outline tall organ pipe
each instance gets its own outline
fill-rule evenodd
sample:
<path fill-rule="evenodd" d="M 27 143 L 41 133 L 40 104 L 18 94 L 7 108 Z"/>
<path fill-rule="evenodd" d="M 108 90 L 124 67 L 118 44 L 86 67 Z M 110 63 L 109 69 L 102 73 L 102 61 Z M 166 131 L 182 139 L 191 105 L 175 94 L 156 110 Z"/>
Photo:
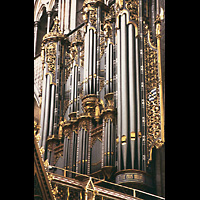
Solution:
<path fill-rule="evenodd" d="M 92 63 L 93 59 L 93 31 L 91 28 L 89 31 L 90 40 L 89 51 L 89 65 L 88 78 L 89 90 L 89 94 L 93 93 L 92 92 L 92 81 L 93 83 L 92 79 L 92 75 L 93 61 Z"/>
<path fill-rule="evenodd" d="M 106 50 L 106 94 L 109 93 L 109 74 L 110 68 L 109 70 L 110 67 L 109 62 L 110 64 L 109 59 L 109 52 L 110 54 L 109 49 L 109 38 L 108 40 L 108 44 Z"/>
<path fill-rule="evenodd" d="M 109 57 L 110 61 L 110 78 L 109 76 L 110 80 L 109 82 L 110 86 L 110 91 L 108 92 L 113 92 L 113 45 L 112 44 L 108 45 L 110 46 L 109 53 L 110 51 L 110 59 Z"/>
<path fill-rule="evenodd" d="M 89 28 L 87 25 L 86 29 L 85 38 L 84 55 L 84 81 L 83 88 L 84 96 L 88 94 L 88 67 L 89 61 L 88 63 L 89 53 Z"/>
<path fill-rule="evenodd" d="M 45 106 L 46 90 L 46 68 L 44 68 L 43 75 L 43 80 L 42 95 L 42 101 L 41 110 L 41 114 L 40 127 L 41 125 L 40 132 L 41 140 L 39 142 L 39 146 L 41 147 L 43 138 L 44 122 Z"/>
<path fill-rule="evenodd" d="M 97 61 L 97 54 L 96 50 L 97 46 L 97 35 L 98 34 L 94 33 L 94 38 L 93 53 L 93 93 L 96 94 L 96 80 L 97 72 L 96 67 L 97 69 L 97 63 L 96 65 Z"/>
<path fill-rule="evenodd" d="M 126 20 L 126 16 L 124 13 L 121 18 L 121 59 L 122 57 L 121 63 L 122 67 L 120 68 L 122 69 L 121 74 L 122 75 L 121 86 L 122 105 L 122 135 L 126 136 L 126 142 L 124 142 L 122 150 L 123 154 L 124 169 L 126 169 L 127 155 L 127 148 L 128 130 L 128 94 L 127 90 L 128 86 L 127 81 L 128 76 L 127 75 L 127 39 Z"/>
<path fill-rule="evenodd" d="M 135 37 L 133 24 L 129 24 L 128 27 L 129 48 L 129 57 L 128 55 L 129 61 L 128 59 L 129 67 L 129 114 L 130 120 L 129 118 L 130 126 L 130 135 L 129 139 L 131 142 L 131 158 L 132 168 L 134 169 L 135 148 L 135 142 L 136 124 L 136 109 L 135 104 L 136 106 L 135 97 L 135 70 L 134 72 L 135 64 L 135 58 L 134 43 L 134 39 Z"/>
<path fill-rule="evenodd" d="M 73 102 L 74 108 L 73 112 L 76 112 L 77 110 L 77 87 L 78 81 L 77 80 L 78 76 L 77 72 L 78 74 L 78 68 L 76 64 L 74 67 L 75 72 L 74 70 L 74 77 L 75 75 L 74 80 L 74 97 Z"/>
<path fill-rule="evenodd" d="M 47 88 L 46 90 L 46 94 L 45 109 L 45 114 L 44 123 L 44 127 L 43 138 L 42 145 L 45 149 L 45 147 L 47 136 L 48 127 L 49 117 L 49 104 L 50 100 L 49 102 L 50 98 L 50 75 L 47 75 L 47 81 L 46 85 L 47 83 L 46 88 Z"/>
<path fill-rule="evenodd" d="M 71 91 L 71 112 L 74 112 L 73 104 L 74 94 L 74 80 L 75 78 L 74 73 L 75 69 L 73 64 L 72 66 L 72 78 Z"/>
<path fill-rule="evenodd" d="M 136 37 L 135 40 L 135 44 L 136 60 L 136 94 L 137 110 L 137 138 L 138 154 L 138 169 L 142 168 L 141 167 L 141 105 L 140 88 L 140 79 L 139 62 L 139 55 L 138 51 L 139 53 L 138 41 L 138 37 Z"/>
<path fill-rule="evenodd" d="M 83 76 L 83 96 L 85 96 L 86 95 L 85 90 L 85 86 L 86 72 L 87 62 L 86 64 L 87 60 L 87 54 L 86 56 L 87 52 L 86 50 L 87 46 L 87 27 L 86 29 L 85 37 L 84 48 L 84 61 Z"/>
<path fill-rule="evenodd" d="M 145 77 L 144 70 L 144 58 L 143 51 L 144 47 L 143 31 L 142 11 L 142 0 L 139 0 L 139 18 L 142 20 L 139 20 L 140 25 L 139 28 L 139 34 L 140 38 L 139 42 L 140 54 L 140 63 L 141 83 L 141 99 L 142 103 L 141 112 L 141 117 L 142 121 L 141 125 L 142 143 L 142 164 L 141 169 L 144 171 L 146 171 L 146 157 L 145 159 L 146 153 L 146 141 L 145 124 L 145 106 L 144 102 L 145 100 L 144 83 L 144 75 Z"/>
<path fill-rule="evenodd" d="M 118 149 L 117 159 L 118 161 L 118 169 L 120 172 L 121 168 L 121 135 L 121 126 L 122 128 L 121 115 L 122 111 L 121 110 L 121 56 L 121 30 L 119 29 L 117 29 L 117 127 L 118 125 L 117 129 L 118 145 L 117 149 Z"/>
<path fill-rule="evenodd" d="M 97 65 L 97 80 L 96 78 L 97 82 L 97 88 L 96 90 L 97 98 L 99 98 L 100 86 L 100 82 L 99 78 L 100 74 L 100 33 L 101 17 L 101 7 L 100 4 L 97 8 L 97 63 L 96 61 Z"/>

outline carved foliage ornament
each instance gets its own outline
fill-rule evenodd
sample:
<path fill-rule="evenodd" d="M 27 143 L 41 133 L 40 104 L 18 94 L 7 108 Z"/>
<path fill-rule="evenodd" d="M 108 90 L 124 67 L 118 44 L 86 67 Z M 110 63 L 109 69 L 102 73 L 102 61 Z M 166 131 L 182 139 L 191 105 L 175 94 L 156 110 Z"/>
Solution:
<path fill-rule="evenodd" d="M 138 0 L 133 0 L 135 1 L 131 0 L 127 0 L 125 1 L 126 3 L 126 8 L 129 10 L 130 14 L 130 20 L 133 20 L 137 22 L 138 20 L 138 3 L 139 5 Z"/>
<path fill-rule="evenodd" d="M 146 115 L 147 137 L 147 147 L 148 151 L 147 154 L 147 158 L 148 164 L 152 159 L 152 149 L 154 146 L 157 148 L 161 147 L 163 143 L 161 140 L 161 129 L 160 98 L 159 84 L 158 69 L 157 50 L 153 49 L 149 43 L 147 31 L 144 37 L 144 55 L 145 73 L 145 77 L 146 99 Z"/>
<path fill-rule="evenodd" d="M 46 62 L 48 66 L 48 71 L 52 72 L 53 75 L 55 75 L 56 59 L 56 44 L 52 42 L 51 42 L 47 44 L 46 51 Z"/>

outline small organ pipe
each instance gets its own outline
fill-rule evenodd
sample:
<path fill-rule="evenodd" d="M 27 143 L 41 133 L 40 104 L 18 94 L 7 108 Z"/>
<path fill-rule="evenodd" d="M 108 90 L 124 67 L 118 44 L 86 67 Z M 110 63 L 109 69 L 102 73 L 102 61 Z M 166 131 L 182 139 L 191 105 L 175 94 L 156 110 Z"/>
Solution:
<path fill-rule="evenodd" d="M 67 138 L 65 135 L 64 140 L 63 153 L 63 157 L 64 161 L 63 159 L 64 167 L 68 166 L 67 165 L 66 161 L 67 163 Z"/>
<path fill-rule="evenodd" d="M 107 165 L 110 166 L 111 165 L 110 162 L 110 152 L 111 154 L 110 145 L 111 140 L 110 142 L 111 132 L 110 127 L 111 129 L 110 119 L 108 119 L 107 126 L 107 131 L 108 129 L 107 136 L 107 159 L 108 157 Z"/>
<path fill-rule="evenodd" d="M 82 130 L 83 132 L 82 128 L 79 132 L 79 146 L 78 159 L 78 172 L 81 173 L 81 161 L 82 147 Z"/>
<path fill-rule="evenodd" d="M 50 110 L 50 114 L 49 129 L 49 136 L 52 135 L 53 135 L 53 123 L 54 109 L 54 104 L 55 90 L 55 85 L 52 84 L 51 87 L 51 97 Z"/>
<path fill-rule="evenodd" d="M 87 136 L 89 136 L 87 131 L 85 131 L 85 150 L 84 165 L 84 174 L 87 174 L 87 170 L 88 156 L 88 143 L 89 137 Z"/>
<path fill-rule="evenodd" d="M 86 146 L 85 141 L 85 129 L 83 129 L 82 143 L 82 147 L 81 154 L 82 152 L 81 163 L 81 173 L 84 173 L 84 165 L 85 151 L 85 144 Z"/>
<path fill-rule="evenodd" d="M 105 129 L 104 134 L 104 166 L 107 166 L 107 121 L 105 124 L 104 131 Z"/>
<path fill-rule="evenodd" d="M 111 127 L 110 125 L 111 133 L 111 151 L 110 155 L 111 159 L 111 166 L 114 166 L 116 164 L 114 163 L 115 157 L 114 158 L 115 153 L 114 155 L 115 149 L 115 140 L 114 129 L 114 125 L 112 121 L 111 122 Z"/>

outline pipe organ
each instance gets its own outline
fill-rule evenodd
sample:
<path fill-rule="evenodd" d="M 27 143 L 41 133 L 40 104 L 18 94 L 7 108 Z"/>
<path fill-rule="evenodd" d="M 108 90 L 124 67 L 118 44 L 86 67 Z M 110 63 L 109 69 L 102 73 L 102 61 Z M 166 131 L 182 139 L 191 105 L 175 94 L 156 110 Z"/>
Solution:
<path fill-rule="evenodd" d="M 64 35 L 60 29 L 58 18 L 54 19 L 54 24 L 51 30 L 43 38 L 41 50 L 41 56 L 43 68 L 43 77 L 40 133 L 41 137 L 40 145 L 45 151 L 43 157 L 49 161 L 51 165 L 59 166 L 74 172 L 101 178 L 117 183 L 139 188 L 143 186 L 147 188 L 153 187 L 153 178 L 148 172 L 148 167 L 152 160 L 152 151 L 154 147 L 159 148 L 164 144 L 164 117 L 163 90 L 160 41 L 161 37 L 160 30 L 163 17 L 160 13 L 160 7 L 156 6 L 157 12 L 155 23 L 151 26 L 152 22 L 146 20 L 149 10 L 147 1 L 137 0 L 114 1 L 92 0 L 85 0 L 83 4 L 82 13 L 84 25 L 70 34 Z M 64 175 L 76 179 L 82 177 L 68 172 Z M 60 148 L 60 154 L 56 153 L 55 148 Z M 150 32 L 154 26 L 153 34 Z"/>

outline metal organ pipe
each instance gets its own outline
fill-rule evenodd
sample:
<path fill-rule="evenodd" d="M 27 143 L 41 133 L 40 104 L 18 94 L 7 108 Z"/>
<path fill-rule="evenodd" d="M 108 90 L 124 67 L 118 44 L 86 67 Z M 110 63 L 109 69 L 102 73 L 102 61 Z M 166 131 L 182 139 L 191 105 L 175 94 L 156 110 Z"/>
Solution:
<path fill-rule="evenodd" d="M 96 73 L 97 77 L 96 82 L 97 80 L 96 87 L 97 87 L 96 92 L 98 98 L 99 98 L 100 88 L 100 78 L 99 80 L 100 72 L 100 31 L 101 27 L 100 29 L 101 21 L 101 6 L 98 6 L 97 9 L 97 61 L 96 63 L 97 67 L 97 71 Z"/>
<path fill-rule="evenodd" d="M 109 93 L 109 74 L 110 68 L 109 70 L 110 67 L 109 62 L 110 64 L 109 59 L 109 52 L 110 54 L 109 49 L 109 40 L 111 39 L 108 39 L 108 44 L 106 48 L 106 94 Z"/>
<path fill-rule="evenodd" d="M 82 154 L 81 159 L 81 173 L 84 173 L 84 163 L 85 159 L 84 161 L 85 155 L 85 144 L 86 146 L 85 141 L 85 129 L 83 129 L 82 143 L 82 147 L 81 154 Z"/>
<path fill-rule="evenodd" d="M 114 155 L 115 149 L 115 138 L 114 125 L 112 121 L 111 122 L 111 127 L 110 125 L 111 133 L 111 151 L 110 155 L 111 159 L 110 158 L 111 166 L 114 166 L 115 164 L 114 160 L 115 162 L 115 153 Z"/>
<path fill-rule="evenodd" d="M 42 95 L 42 101 L 41 110 L 41 114 L 40 127 L 41 125 L 40 132 L 41 140 L 39 142 L 39 146 L 41 147 L 43 138 L 44 122 L 45 106 L 45 102 L 46 94 L 45 96 L 46 92 L 46 68 L 44 68 L 43 75 L 43 80 Z"/>
<path fill-rule="evenodd" d="M 110 144 L 111 140 L 110 142 L 111 132 L 110 127 L 111 123 L 109 118 L 108 120 L 107 125 L 107 132 L 108 130 L 107 135 L 107 165 L 110 166 L 111 165 L 110 162 L 110 152 L 111 154 Z"/>
<path fill-rule="evenodd" d="M 72 144 L 73 150 L 72 155 L 72 159 L 71 166 L 72 164 L 71 168 L 72 166 L 72 171 L 76 171 L 76 152 L 77 144 L 76 146 L 77 134 L 76 135 L 75 131 L 73 131 L 72 136 Z"/>
<path fill-rule="evenodd" d="M 88 69 L 89 61 L 88 63 L 89 59 L 89 42 L 90 44 L 89 37 L 89 28 L 87 25 L 87 31 L 85 39 L 87 40 L 85 40 L 86 44 L 86 48 L 84 52 L 85 53 L 84 60 L 86 64 L 84 67 L 85 67 L 85 95 L 88 95 Z"/>
<path fill-rule="evenodd" d="M 137 110 L 137 138 L 138 154 L 138 169 L 142 168 L 141 167 L 141 159 L 142 161 L 141 156 L 141 105 L 140 101 L 141 103 L 140 86 L 140 77 L 139 60 L 139 52 L 138 41 L 138 37 L 136 37 L 135 40 L 135 44 L 136 60 L 136 94 Z"/>
<path fill-rule="evenodd" d="M 45 147 L 47 136 L 48 129 L 49 115 L 49 110 L 50 94 L 50 75 L 47 75 L 46 91 L 45 111 L 44 125 L 43 138 L 42 145 L 45 149 Z"/>
<path fill-rule="evenodd" d="M 110 55 L 109 60 L 110 58 L 110 78 L 109 76 L 110 80 L 109 82 L 110 86 L 110 91 L 108 92 L 113 92 L 113 44 L 109 44 L 109 48 L 111 49 L 109 49 Z"/>
<path fill-rule="evenodd" d="M 81 128 L 79 132 L 79 143 L 78 158 L 78 173 L 81 173 L 81 169 L 82 157 L 81 159 L 82 151 L 82 141 L 83 129 Z"/>
<path fill-rule="evenodd" d="M 105 122 L 104 133 L 104 166 L 107 166 L 107 140 L 108 142 L 107 137 L 107 122 Z"/>
<path fill-rule="evenodd" d="M 122 128 L 121 121 L 121 112 L 122 114 L 121 107 L 121 30 L 119 29 L 117 29 L 117 129 L 118 145 L 117 150 L 118 148 L 117 161 L 118 159 L 118 164 L 117 166 L 118 170 L 121 170 L 121 135 L 121 126 Z"/>
<path fill-rule="evenodd" d="M 129 139 L 131 142 L 131 158 L 132 168 L 134 168 L 135 149 L 136 125 L 136 111 L 135 104 L 136 106 L 135 97 L 135 69 L 134 71 L 135 65 L 135 58 L 134 43 L 134 39 L 135 37 L 133 24 L 129 24 L 128 27 L 128 33 L 129 45 L 128 49 L 129 54 L 128 58 L 129 58 L 128 62 L 129 70 L 129 120 L 130 134 Z"/>
<path fill-rule="evenodd" d="M 88 146 L 89 136 L 87 131 L 85 131 L 85 149 L 84 164 L 84 172 L 83 173 L 87 174 L 87 169 L 88 157 L 87 159 L 88 153 Z"/>
<path fill-rule="evenodd" d="M 54 108 L 54 104 L 55 90 L 55 86 L 53 83 L 51 86 L 51 102 L 50 107 L 51 105 L 50 110 L 50 114 L 49 129 L 49 136 L 53 134 L 53 122 Z"/>
<path fill-rule="evenodd" d="M 93 63 L 93 31 L 91 28 L 89 31 L 90 40 L 89 51 L 89 65 L 88 78 L 89 92 L 87 93 L 91 94 L 93 93 L 92 90 L 92 81 L 93 83 L 92 78 L 92 71 L 93 65 L 92 67 Z"/>
<path fill-rule="evenodd" d="M 124 169 L 126 169 L 127 155 L 127 148 L 128 130 L 128 95 L 127 90 L 128 86 L 127 81 L 128 76 L 127 75 L 127 39 L 126 20 L 126 16 L 124 13 L 121 17 L 121 59 L 122 57 L 121 64 L 121 79 L 122 77 L 121 83 L 121 87 L 122 105 L 122 137 L 125 136 L 125 141 L 124 141 L 122 150 L 123 154 Z"/>
<path fill-rule="evenodd" d="M 74 92 L 73 107 L 74 108 L 73 112 L 76 112 L 77 110 L 77 94 L 78 80 L 77 81 L 78 77 L 78 73 L 77 75 L 78 71 L 78 68 L 76 64 L 74 67 Z"/>
<path fill-rule="evenodd" d="M 85 83 L 86 76 L 86 72 L 87 62 L 86 64 L 87 60 L 87 54 L 86 56 L 87 52 L 86 50 L 87 46 L 87 36 L 88 32 L 87 31 L 87 26 L 86 29 L 85 37 L 84 48 L 84 61 L 83 76 L 83 96 L 85 96 L 86 95 L 85 90 L 86 90 Z"/>
<path fill-rule="evenodd" d="M 74 94 L 74 77 L 75 79 L 74 72 L 74 65 L 71 66 L 73 66 L 72 69 L 72 78 L 71 91 L 71 112 L 74 112 L 73 104 Z"/>
<path fill-rule="evenodd" d="M 144 99 L 145 101 L 144 84 L 145 77 L 144 68 L 144 57 L 143 52 L 144 46 L 143 41 L 144 43 L 143 31 L 143 21 L 141 20 L 139 20 L 140 25 L 139 28 L 139 33 L 140 39 L 139 37 L 140 46 L 139 44 L 140 58 L 140 67 L 141 81 L 140 79 L 141 87 L 141 100 L 142 104 L 141 111 L 141 117 L 142 121 L 141 126 L 142 144 L 142 153 L 141 151 L 142 157 L 142 163 L 141 170 L 146 171 L 146 157 L 145 159 L 146 153 L 146 141 L 145 124 L 145 108 Z M 142 0 L 139 0 L 139 18 L 142 18 L 142 7 L 143 3 Z"/>
<path fill-rule="evenodd" d="M 93 53 L 93 93 L 96 94 L 96 82 L 97 72 L 96 67 L 97 69 L 97 63 L 96 65 L 97 61 L 97 49 L 96 51 L 97 45 L 97 35 L 98 34 L 94 33 L 94 38 Z"/>

